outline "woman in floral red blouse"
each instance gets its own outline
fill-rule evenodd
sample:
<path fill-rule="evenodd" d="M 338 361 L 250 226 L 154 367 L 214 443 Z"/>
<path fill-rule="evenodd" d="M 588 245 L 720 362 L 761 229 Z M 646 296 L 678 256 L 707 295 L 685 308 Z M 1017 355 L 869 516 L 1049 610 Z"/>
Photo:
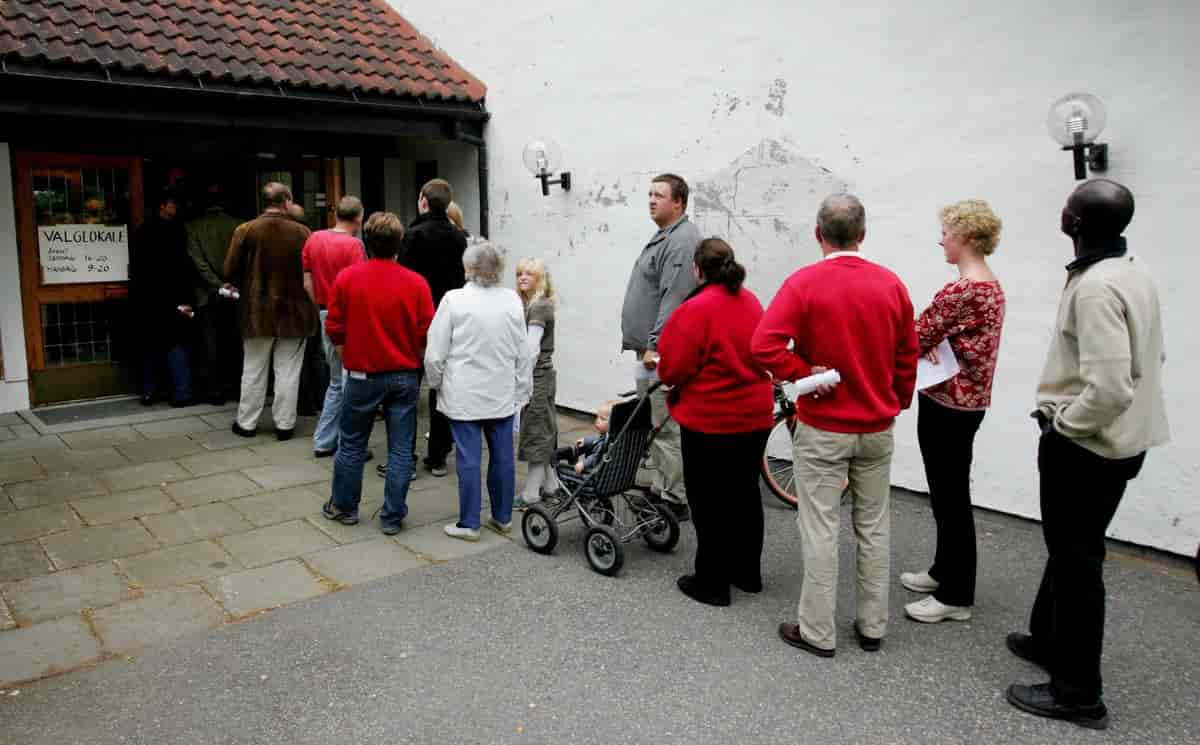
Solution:
<path fill-rule="evenodd" d="M 918 439 L 924 463 L 937 533 L 937 544 L 933 564 L 927 571 L 901 573 L 901 583 L 911 591 L 932 593 L 928 598 L 906 605 L 905 612 L 912 619 L 926 623 L 971 619 L 976 577 L 976 545 L 970 489 L 970 473 L 974 438 L 989 405 L 1005 310 L 1005 295 L 985 258 L 993 253 L 999 241 L 1001 222 L 984 200 L 965 200 L 941 209 L 942 239 L 946 262 L 957 266 L 960 278 L 942 288 L 916 322 L 921 353 L 937 363 L 937 346 L 947 338 L 961 369 L 957 376 L 920 392 L 918 408 Z"/>

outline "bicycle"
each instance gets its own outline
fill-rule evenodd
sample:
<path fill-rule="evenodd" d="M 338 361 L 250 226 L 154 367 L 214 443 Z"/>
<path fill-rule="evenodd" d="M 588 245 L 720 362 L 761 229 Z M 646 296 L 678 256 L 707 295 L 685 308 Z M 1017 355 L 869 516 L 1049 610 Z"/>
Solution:
<path fill-rule="evenodd" d="M 797 505 L 794 472 L 793 438 L 796 426 L 795 406 L 783 383 L 775 382 L 774 387 L 774 420 L 761 461 L 761 478 L 773 495 L 783 503 L 794 509 Z"/>

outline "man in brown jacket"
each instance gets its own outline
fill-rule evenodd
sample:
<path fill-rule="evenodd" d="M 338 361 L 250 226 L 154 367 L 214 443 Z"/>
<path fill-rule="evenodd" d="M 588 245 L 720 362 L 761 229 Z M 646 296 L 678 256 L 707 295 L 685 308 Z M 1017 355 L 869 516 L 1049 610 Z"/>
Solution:
<path fill-rule="evenodd" d="M 302 250 L 311 230 L 288 216 L 293 197 L 287 186 L 272 182 L 262 188 L 266 211 L 259 217 L 238 227 L 233 237 L 225 265 L 226 286 L 240 293 L 240 322 L 244 344 L 244 360 L 239 407 L 231 431 L 242 436 L 253 437 L 264 405 L 268 378 L 268 367 L 273 363 L 275 377 L 272 413 L 278 440 L 289 440 L 294 432 L 299 381 L 307 338 L 317 329 L 317 310 L 305 291 L 303 283 Z"/>

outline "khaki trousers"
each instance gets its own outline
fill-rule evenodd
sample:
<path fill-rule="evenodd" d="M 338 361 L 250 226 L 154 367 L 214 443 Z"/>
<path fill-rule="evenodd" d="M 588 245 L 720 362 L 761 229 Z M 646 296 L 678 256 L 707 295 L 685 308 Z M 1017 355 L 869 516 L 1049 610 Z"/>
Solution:
<path fill-rule="evenodd" d="M 679 425 L 669 415 L 666 399 L 667 391 L 661 386 L 649 395 L 651 409 L 652 425 L 659 430 L 649 448 L 649 461 L 637 480 L 641 483 L 648 481 L 653 489 L 660 492 L 664 499 L 683 504 L 687 503 L 683 474 L 683 466 Z M 637 380 L 637 392 L 639 396 L 645 396 L 650 384 L 648 380 Z"/>
<path fill-rule="evenodd" d="M 289 430 L 295 427 L 299 385 L 307 338 L 287 338 L 253 337 L 244 340 L 244 360 L 240 399 L 237 414 L 238 426 L 249 431 L 255 429 L 263 409 L 267 390 L 269 369 L 273 366 L 275 376 L 272 415 L 276 429 Z"/>
<path fill-rule="evenodd" d="M 852 517 L 857 546 L 857 601 L 856 618 L 862 634 L 880 639 L 886 634 L 890 561 L 890 468 L 894 445 L 892 428 L 878 433 L 856 435 L 822 431 L 798 421 L 793 441 L 798 508 L 797 522 L 801 536 L 804 573 L 798 612 L 799 631 L 808 642 L 829 650 L 836 646 L 835 612 L 838 581 L 838 544 L 841 498 L 847 479 L 852 499 Z"/>

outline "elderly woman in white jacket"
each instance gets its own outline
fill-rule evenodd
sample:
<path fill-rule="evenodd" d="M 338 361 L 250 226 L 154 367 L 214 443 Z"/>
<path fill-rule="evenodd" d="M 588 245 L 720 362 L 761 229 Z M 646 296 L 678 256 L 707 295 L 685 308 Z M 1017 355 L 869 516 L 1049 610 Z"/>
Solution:
<path fill-rule="evenodd" d="M 439 305 L 429 330 L 424 369 L 430 387 L 437 390 L 437 407 L 449 420 L 455 446 L 460 505 L 459 522 L 445 527 L 447 536 L 477 542 L 481 525 L 481 477 L 482 439 L 487 441 L 489 456 L 487 483 L 492 512 L 487 527 L 504 534 L 510 533 L 515 487 L 515 465 L 513 447 L 514 414 L 530 401 L 532 357 L 528 351 L 523 304 L 514 290 L 498 286 L 503 272 L 503 255 L 492 243 L 482 242 L 469 246 L 463 257 L 467 283 L 463 288 L 447 292 Z"/>

